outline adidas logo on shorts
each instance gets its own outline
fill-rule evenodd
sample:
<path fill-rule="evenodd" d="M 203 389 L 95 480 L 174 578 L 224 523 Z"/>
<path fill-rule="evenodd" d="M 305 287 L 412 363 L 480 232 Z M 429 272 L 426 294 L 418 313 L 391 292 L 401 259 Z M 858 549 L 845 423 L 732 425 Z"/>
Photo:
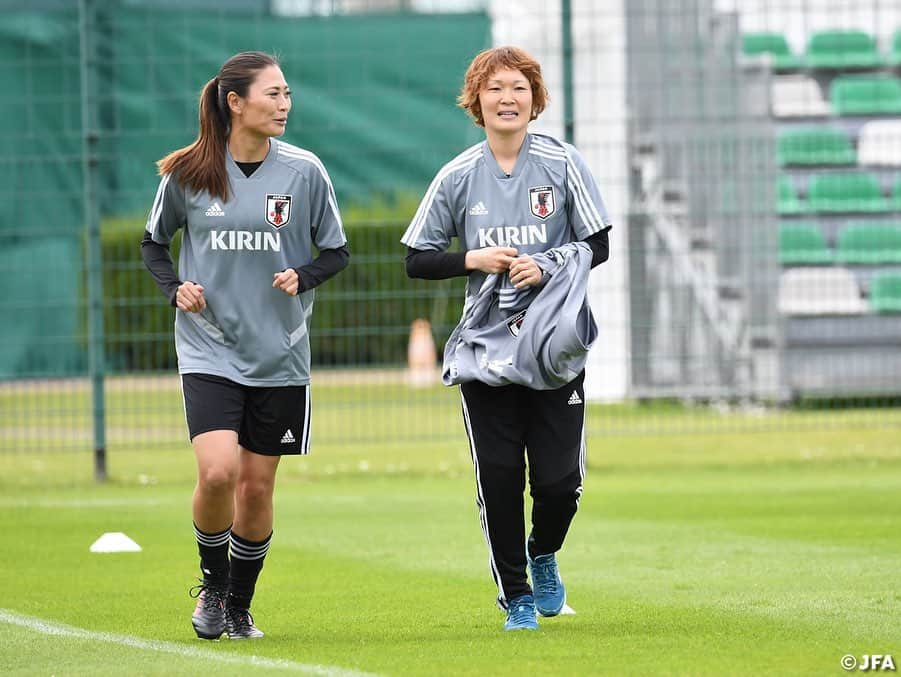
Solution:
<path fill-rule="evenodd" d="M 568 400 L 568 405 L 575 405 L 582 404 L 582 400 L 578 395 L 577 391 L 573 391 L 571 395 Z"/>
<path fill-rule="evenodd" d="M 281 444 L 291 444 L 295 442 L 295 438 L 291 430 L 289 428 L 283 435 L 281 440 Z"/>
<path fill-rule="evenodd" d="M 205 216 L 225 216 L 225 214 L 218 202 L 214 202 L 205 212 Z"/>

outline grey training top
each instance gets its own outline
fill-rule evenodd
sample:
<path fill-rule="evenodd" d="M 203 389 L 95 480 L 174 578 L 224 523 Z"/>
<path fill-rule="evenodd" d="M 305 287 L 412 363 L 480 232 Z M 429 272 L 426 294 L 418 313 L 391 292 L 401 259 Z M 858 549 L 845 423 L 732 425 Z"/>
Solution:
<path fill-rule="evenodd" d="M 272 285 L 275 272 L 311 263 L 316 249 L 334 249 L 347 244 L 331 181 L 321 161 L 313 153 L 272 138 L 269 151 L 261 166 L 247 178 L 228 152 L 226 159 L 230 196 L 226 202 L 205 192 L 193 193 L 168 174 L 162 178 L 145 228 L 157 244 L 168 245 L 180 227 L 184 229 L 179 261 L 179 277 L 203 285 L 207 306 L 201 313 L 176 312 L 175 339 L 180 373 L 202 373 L 220 376 L 250 386 L 286 386 L 310 383 L 309 329 L 315 289 L 291 297 Z"/>
<path fill-rule="evenodd" d="M 527 133 L 514 168 L 509 176 L 499 167 L 486 140 L 466 150 L 444 166 L 436 175 L 401 241 L 408 246 L 420 250 L 446 251 L 453 237 L 460 239 L 462 251 L 491 246 L 512 246 L 521 254 L 533 255 L 575 241 L 583 240 L 611 225 L 599 190 L 583 158 L 573 146 L 546 135 Z M 467 296 L 474 296 L 479 290 L 487 274 L 473 270 L 468 277 Z"/>
<path fill-rule="evenodd" d="M 520 290 L 505 294 L 510 288 L 507 275 L 495 274 L 487 276 L 478 294 L 467 299 L 462 318 L 445 345 L 442 377 L 445 386 L 477 380 L 492 386 L 515 384 L 538 390 L 556 389 L 575 379 L 584 368 L 588 352 L 599 334 L 587 300 L 587 286 L 592 257 L 591 247 L 583 242 L 574 242 L 535 255 L 534 259 L 545 275 L 545 284 L 514 300 Z M 491 319 L 495 306 L 509 307 L 514 313 L 498 319 Z"/>

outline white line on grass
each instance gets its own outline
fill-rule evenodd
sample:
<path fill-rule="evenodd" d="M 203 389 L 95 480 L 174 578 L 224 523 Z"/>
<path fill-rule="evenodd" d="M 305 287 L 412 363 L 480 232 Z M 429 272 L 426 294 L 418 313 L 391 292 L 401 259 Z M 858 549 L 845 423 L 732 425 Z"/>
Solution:
<path fill-rule="evenodd" d="M 372 674 L 338 667 L 306 664 L 286 660 L 261 657 L 253 655 L 247 656 L 225 653 L 205 648 L 192 647 L 172 642 L 150 640 L 124 635 L 92 631 L 19 614 L 0 608 L 0 623 L 15 625 L 46 635 L 70 637 L 83 640 L 123 645 L 139 649 L 237 665 L 252 666 L 287 670 L 326 677 L 376 677 Z"/>

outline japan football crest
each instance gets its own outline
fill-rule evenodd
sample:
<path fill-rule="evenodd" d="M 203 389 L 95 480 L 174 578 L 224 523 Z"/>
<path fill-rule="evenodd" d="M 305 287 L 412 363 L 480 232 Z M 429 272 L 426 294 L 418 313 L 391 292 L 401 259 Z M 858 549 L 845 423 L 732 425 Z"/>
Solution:
<path fill-rule="evenodd" d="M 277 229 L 287 224 L 290 219 L 292 195 L 279 194 L 267 194 L 266 199 L 266 221 Z"/>
<path fill-rule="evenodd" d="M 554 190 L 552 186 L 541 186 L 537 187 L 533 187 L 529 189 L 529 196 L 530 210 L 533 215 L 543 220 L 546 219 L 554 213 L 555 207 Z"/>
<path fill-rule="evenodd" d="M 513 337 L 518 337 L 526 314 L 526 308 L 506 320 L 508 330 Z"/>

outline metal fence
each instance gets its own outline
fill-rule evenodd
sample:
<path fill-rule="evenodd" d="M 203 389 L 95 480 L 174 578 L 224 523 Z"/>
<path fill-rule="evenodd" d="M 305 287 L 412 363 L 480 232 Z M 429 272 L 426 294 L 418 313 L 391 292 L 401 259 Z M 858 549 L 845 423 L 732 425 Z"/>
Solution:
<path fill-rule="evenodd" d="M 840 262 L 839 233 L 863 220 L 890 230 L 900 221 L 893 181 L 901 159 L 901 138 L 889 135 L 881 147 L 897 148 L 871 167 L 862 154 L 867 122 L 893 122 L 901 110 L 843 115 L 829 98 L 838 77 L 898 78 L 893 28 L 901 28 L 901 2 L 859 2 L 836 16 L 828 2 L 732 3 L 709 0 L 603 2 L 415 2 L 82 2 L 0 3 L 0 82 L 16 93 L 0 141 L 0 451 L 108 448 L 115 451 L 186 443 L 172 340 L 173 315 L 140 263 L 138 244 L 157 179 L 152 161 L 194 138 L 198 90 L 228 55 L 247 48 L 278 52 L 298 100 L 285 138 L 322 156 L 338 191 L 353 254 L 351 267 L 320 290 L 313 322 L 314 441 L 320 444 L 390 444 L 462 439 L 456 392 L 434 383 L 437 367 L 411 372 L 407 360 L 413 320 L 428 319 L 425 347 L 439 350 L 461 312 L 462 280 L 429 283 L 406 280 L 399 238 L 436 169 L 481 136 L 454 104 L 465 66 L 475 53 L 491 44 L 518 43 L 539 57 L 545 67 L 553 103 L 535 127 L 562 137 L 570 133 L 593 167 L 614 219 L 613 257 L 592 276 L 592 303 L 602 331 L 588 368 L 596 395 L 588 419 L 590 435 L 820 428 L 835 417 L 878 426 L 901 424 L 894 405 L 901 388 L 901 317 L 872 304 L 877 280 L 901 273 L 901 260 L 884 254 L 873 262 Z M 843 173 L 876 175 L 885 203 L 881 212 L 832 211 L 815 205 L 815 177 Z M 804 59 L 809 38 L 828 29 L 859 29 L 875 38 L 879 62 L 825 67 Z M 855 162 L 793 164 L 780 154 L 792 132 L 815 128 L 841 130 L 856 153 Z M 827 256 L 815 265 L 786 255 L 786 235 L 804 224 L 825 233 Z M 778 32 L 784 14 L 794 63 L 778 65 L 774 53 L 755 54 L 748 36 Z M 830 286 L 835 275 L 850 275 L 858 305 L 836 311 L 842 290 Z M 792 83 L 822 97 L 819 114 L 807 96 L 792 110 Z M 805 275 L 815 277 L 794 307 L 791 294 Z M 794 208 L 777 189 L 780 179 L 796 191 Z"/>

